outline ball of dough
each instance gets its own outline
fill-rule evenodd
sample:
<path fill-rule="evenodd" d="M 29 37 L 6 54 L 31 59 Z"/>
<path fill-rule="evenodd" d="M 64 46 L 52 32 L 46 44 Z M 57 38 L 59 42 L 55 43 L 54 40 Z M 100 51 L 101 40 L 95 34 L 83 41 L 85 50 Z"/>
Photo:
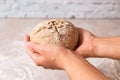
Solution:
<path fill-rule="evenodd" d="M 70 22 L 65 20 L 57 19 L 53 19 L 39 24 L 33 29 L 30 35 L 30 39 L 33 43 L 34 42 L 41 44 L 50 44 L 59 45 L 67 48 L 72 50 L 75 49 L 76 46 L 78 42 L 78 31 L 76 27 Z"/>

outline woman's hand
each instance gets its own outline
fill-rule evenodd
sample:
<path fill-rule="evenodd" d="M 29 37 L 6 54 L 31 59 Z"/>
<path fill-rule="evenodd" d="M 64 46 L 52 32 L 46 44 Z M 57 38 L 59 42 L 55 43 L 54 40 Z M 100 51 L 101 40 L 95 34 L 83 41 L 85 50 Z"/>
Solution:
<path fill-rule="evenodd" d="M 75 52 L 76 50 L 75 54 L 78 56 L 82 56 L 86 58 L 89 57 L 98 57 L 102 58 L 106 57 L 107 58 L 120 59 L 120 49 L 119 51 L 120 47 L 120 38 L 119 36 L 113 37 L 108 37 L 104 38 L 100 37 L 95 37 L 93 34 L 86 30 L 79 28 L 78 27 L 79 33 L 79 41 L 80 39 L 79 45 L 76 49 Z"/>
<path fill-rule="evenodd" d="M 93 66 L 90 64 L 81 56 L 76 57 L 73 53 L 73 52 L 68 49 L 65 48 L 60 46 L 50 45 L 40 45 L 30 42 L 30 38 L 31 37 L 27 36 L 25 38 L 26 49 L 29 55 L 36 64 L 36 65 L 46 67 L 44 68 L 58 69 L 62 69 L 66 71 L 66 72 L 69 76 L 71 80 L 109 80 L 108 78 Z M 79 54 L 81 55 L 80 52 Z"/>
<path fill-rule="evenodd" d="M 64 69 L 64 63 L 65 65 L 64 57 L 68 54 L 73 52 L 65 48 L 60 46 L 50 45 L 39 45 L 35 43 L 31 42 L 30 41 L 30 37 L 28 35 L 26 36 L 25 37 L 26 50 L 29 55 L 35 63 L 35 64 L 39 66 L 43 66 L 44 68 L 59 69 Z"/>
<path fill-rule="evenodd" d="M 93 48 L 94 50 L 94 45 L 93 44 L 95 36 L 93 34 L 86 30 L 79 28 L 78 27 L 79 35 L 79 44 L 75 51 L 76 51 L 77 54 L 76 55 L 80 56 L 78 55 L 85 57 L 85 58 L 88 57 L 94 57 L 95 56 L 94 52 Z"/>

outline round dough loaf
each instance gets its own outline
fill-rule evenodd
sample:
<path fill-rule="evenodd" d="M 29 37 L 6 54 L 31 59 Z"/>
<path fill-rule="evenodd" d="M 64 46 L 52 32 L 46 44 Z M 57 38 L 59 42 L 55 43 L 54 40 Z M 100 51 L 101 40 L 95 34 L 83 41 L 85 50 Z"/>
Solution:
<path fill-rule="evenodd" d="M 39 24 L 33 29 L 30 35 L 30 39 L 33 43 L 34 42 L 41 44 L 50 44 L 59 45 L 67 48 L 72 50 L 75 49 L 76 46 L 78 42 L 78 31 L 76 27 L 75 29 L 75 26 L 70 22 L 65 20 L 57 19 L 53 19 Z"/>

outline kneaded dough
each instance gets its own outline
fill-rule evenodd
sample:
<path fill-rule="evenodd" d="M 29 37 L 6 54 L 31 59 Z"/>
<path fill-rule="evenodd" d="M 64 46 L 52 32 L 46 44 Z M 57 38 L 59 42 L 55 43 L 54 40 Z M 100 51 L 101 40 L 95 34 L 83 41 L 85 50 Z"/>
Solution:
<path fill-rule="evenodd" d="M 30 39 L 33 43 L 34 42 L 41 44 L 51 44 L 63 46 L 69 49 L 73 50 L 76 46 L 78 42 L 78 31 L 76 27 L 70 22 L 65 20 L 57 19 L 51 19 L 53 20 L 49 20 L 39 24 L 33 29 L 30 35 Z"/>

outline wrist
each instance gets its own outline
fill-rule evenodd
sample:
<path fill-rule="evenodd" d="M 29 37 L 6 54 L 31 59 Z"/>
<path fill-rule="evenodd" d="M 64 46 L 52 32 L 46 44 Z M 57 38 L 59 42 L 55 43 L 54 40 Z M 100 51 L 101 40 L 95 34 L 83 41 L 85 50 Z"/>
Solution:
<path fill-rule="evenodd" d="M 68 50 L 62 52 L 61 53 L 58 57 L 56 61 L 57 66 L 61 69 L 65 70 L 67 65 L 68 65 L 68 62 L 71 54 L 73 54 L 72 51 Z"/>
<path fill-rule="evenodd" d="M 97 47 L 96 43 L 98 43 L 97 39 L 99 38 L 95 36 L 91 36 L 90 39 L 91 42 L 88 43 L 86 48 L 86 52 L 85 50 L 86 54 L 83 56 L 87 58 L 88 57 L 96 57 L 97 56 L 96 51 L 96 47 Z M 90 43 L 92 44 L 89 44 Z M 84 52 L 83 51 L 83 53 L 84 53 Z"/>
<path fill-rule="evenodd" d="M 72 67 L 76 65 L 80 62 L 82 62 L 83 58 L 82 56 L 75 55 L 75 53 L 69 50 L 68 51 L 66 54 L 64 54 L 62 58 L 62 62 L 63 70 L 67 71 L 72 68 Z"/>
<path fill-rule="evenodd" d="M 74 61 L 73 57 L 75 56 L 73 52 L 69 50 L 67 50 L 67 52 L 61 55 L 60 59 L 61 67 L 63 70 L 66 70 L 69 66 L 70 68 L 69 64 L 70 66 L 71 61 L 75 62 Z"/>
<path fill-rule="evenodd" d="M 99 48 L 101 45 L 101 38 L 99 37 L 95 37 L 93 41 L 93 51 L 94 57 L 101 57 L 100 51 Z"/>

